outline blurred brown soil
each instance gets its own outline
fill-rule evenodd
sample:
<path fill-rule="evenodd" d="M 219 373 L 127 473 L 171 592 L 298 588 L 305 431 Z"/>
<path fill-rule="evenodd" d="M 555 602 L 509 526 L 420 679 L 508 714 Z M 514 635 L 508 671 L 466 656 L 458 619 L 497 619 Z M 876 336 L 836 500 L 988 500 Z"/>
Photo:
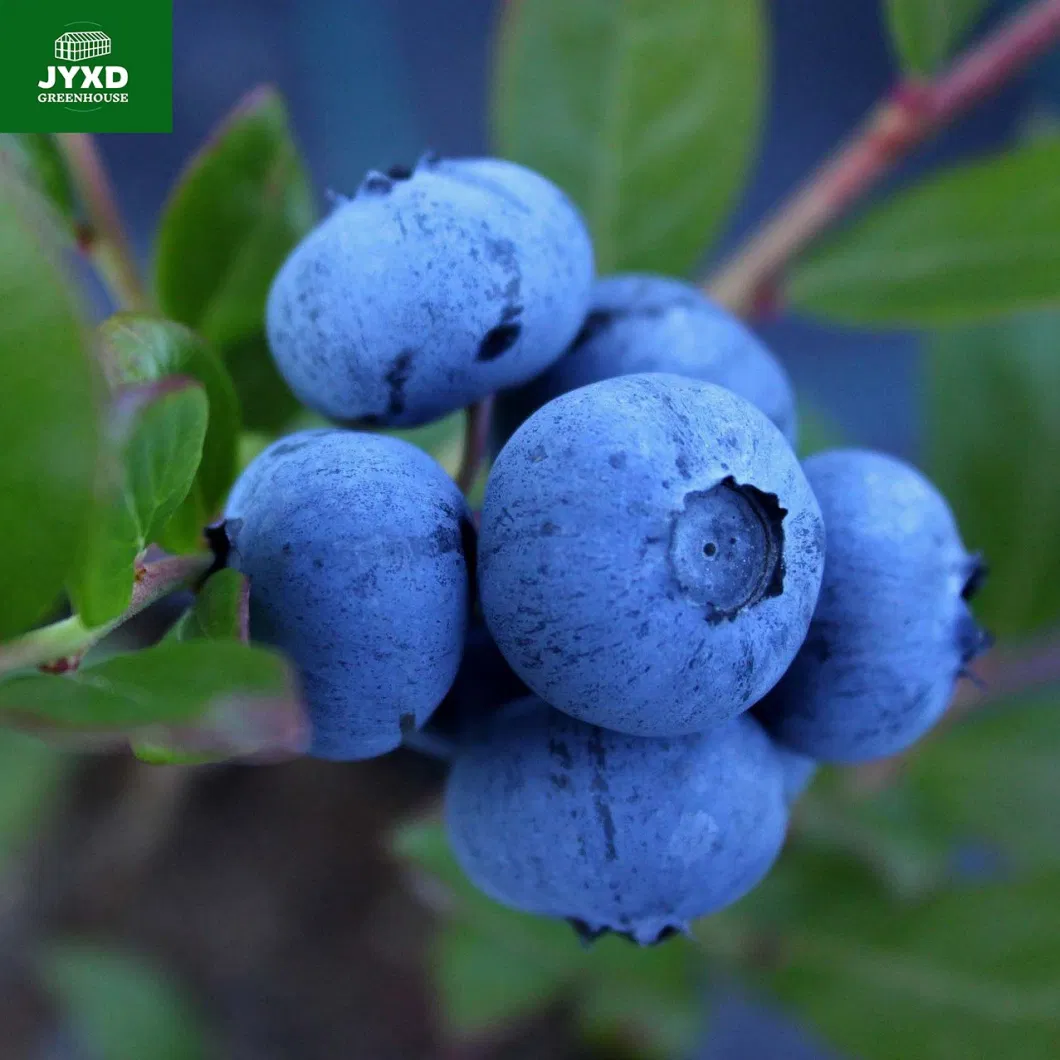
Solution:
<path fill-rule="evenodd" d="M 116 757 L 85 761 L 76 770 L 54 818 L 44 829 L 0 915 L 0 1059 L 5 1060 L 83 1060 L 79 1051 L 61 1046 L 48 1001 L 32 982 L 25 956 L 35 940 L 69 935 L 129 946 L 159 960 L 184 982 L 218 1036 L 218 1056 L 228 1060 L 503 1060 L 576 1058 L 564 1013 L 548 1012 L 532 1025 L 492 1042 L 447 1043 L 425 968 L 432 916 L 415 897 L 386 848 L 393 824 L 422 810 L 440 790 L 440 766 L 402 751 L 381 760 L 348 765 L 305 760 L 265 767 L 156 768 Z"/>

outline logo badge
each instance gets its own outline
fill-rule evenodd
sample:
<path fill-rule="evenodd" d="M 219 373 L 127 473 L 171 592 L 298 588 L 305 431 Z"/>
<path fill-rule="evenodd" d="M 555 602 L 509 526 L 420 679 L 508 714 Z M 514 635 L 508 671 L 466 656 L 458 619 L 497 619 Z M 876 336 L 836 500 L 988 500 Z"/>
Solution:
<path fill-rule="evenodd" d="M 78 0 L 44 4 L 23 1 L 5 15 L 9 60 L 0 66 L 0 132 L 169 132 L 172 128 L 172 0 Z"/>
<path fill-rule="evenodd" d="M 55 42 L 55 58 L 63 60 L 81 60 L 109 54 L 112 49 L 111 39 L 104 33 L 97 31 L 64 32 Z"/>

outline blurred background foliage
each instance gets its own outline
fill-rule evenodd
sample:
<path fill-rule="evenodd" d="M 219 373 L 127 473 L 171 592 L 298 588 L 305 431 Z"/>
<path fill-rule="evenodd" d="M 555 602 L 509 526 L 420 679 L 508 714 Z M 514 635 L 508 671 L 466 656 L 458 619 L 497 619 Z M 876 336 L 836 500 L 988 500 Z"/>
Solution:
<path fill-rule="evenodd" d="M 403 752 L 379 763 L 152 768 L 120 757 L 85 759 L 0 730 L 0 1056 L 89 1060 L 367 1056 L 486 1060 L 493 1057 L 729 1058 L 836 1054 L 875 1058 L 1055 1057 L 1060 1039 L 1060 705 L 1053 680 L 1060 629 L 1060 313 L 1060 67 L 1054 53 L 904 162 L 859 212 L 797 261 L 778 309 L 754 324 L 790 370 L 801 394 L 804 453 L 842 442 L 897 451 L 927 469 L 954 505 L 967 545 L 988 555 L 992 573 L 976 609 L 1001 642 L 982 670 L 990 695 L 965 688 L 944 727 L 901 761 L 821 774 L 795 813 L 790 844 L 768 881 L 734 908 L 697 924 L 694 936 L 645 951 L 608 938 L 586 951 L 566 927 L 505 911 L 471 889 L 454 865 L 433 811 L 441 767 Z M 195 477 L 193 503 L 279 432 L 310 424 L 269 365 L 262 330 L 263 295 L 280 259 L 327 205 L 322 191 L 351 192 L 366 168 L 415 159 L 426 145 L 453 155 L 498 150 L 558 180 L 587 212 L 603 270 L 643 268 L 696 276 L 725 257 L 903 74 L 927 76 L 1021 5 L 1015 0 L 746 0 L 511 0 L 186 0 L 176 6 L 174 135 L 99 138 L 161 313 L 199 334 L 167 331 L 157 349 L 191 379 L 184 414 L 230 375 L 243 419 L 207 445 L 210 462 L 182 465 L 179 445 L 164 450 L 173 476 Z M 20 201 L 0 195 L 0 286 L 12 293 L 33 279 L 29 320 L 48 319 L 53 334 L 32 336 L 41 358 L 5 382 L 22 400 L 18 422 L 63 423 L 62 446 L 90 466 L 95 446 L 84 396 L 96 384 L 45 358 L 77 341 L 68 296 L 27 240 Z M 6 510 L 23 495 L 41 517 L 3 531 L 11 549 L 69 551 L 92 503 L 88 491 L 47 490 L 51 454 L 42 446 L 0 484 Z M 51 139 L 5 137 L 0 149 L 72 224 L 77 196 Z M 137 487 L 136 467 L 159 459 L 157 432 L 128 442 L 123 491 L 143 518 L 107 556 L 120 574 L 170 500 Z M 169 642 L 239 639 L 238 584 L 178 626 Z M 456 471 L 464 427 L 460 415 L 404 434 Z M 121 580 L 69 589 L 107 621 L 127 605 Z M 166 761 L 165 733 L 151 732 L 138 753 Z M 25 627 L 17 601 L 4 601 L 5 636 Z M 5 326 L 3 343 L 28 342 L 16 311 Z M 191 692 L 171 697 L 173 718 L 194 708 Z M 181 551 L 180 522 L 168 521 L 167 545 Z M 99 317 L 109 311 L 106 293 L 90 288 Z"/>

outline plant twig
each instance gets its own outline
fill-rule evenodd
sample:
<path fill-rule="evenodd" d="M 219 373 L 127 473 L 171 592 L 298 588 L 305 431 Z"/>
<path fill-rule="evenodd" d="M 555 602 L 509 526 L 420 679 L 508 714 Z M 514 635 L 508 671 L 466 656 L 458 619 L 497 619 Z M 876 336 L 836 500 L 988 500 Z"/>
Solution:
<path fill-rule="evenodd" d="M 488 443 L 492 413 L 493 397 L 490 396 L 466 409 L 466 423 L 462 461 L 456 477 L 457 484 L 466 495 L 475 484 L 484 459 Z"/>
<path fill-rule="evenodd" d="M 960 57 L 935 80 L 905 82 L 872 110 L 864 124 L 799 188 L 704 287 L 712 297 L 738 314 L 749 315 L 782 277 L 784 269 L 811 242 L 881 181 L 910 151 L 1024 69 L 1060 39 L 1060 0 L 1035 0 Z"/>
<path fill-rule="evenodd" d="M 195 584 L 208 572 L 214 561 L 211 553 L 182 556 L 173 556 L 138 564 L 135 570 L 135 580 L 130 603 L 122 615 L 106 625 L 90 628 L 77 615 L 29 632 L 5 644 L 0 644 L 0 675 L 21 669 L 36 667 L 47 667 L 57 672 L 73 669 L 87 651 L 105 636 L 143 610 L 175 591 Z"/>
<path fill-rule="evenodd" d="M 68 166 L 79 197 L 84 206 L 88 223 L 79 236 L 79 244 L 93 262 L 119 308 L 137 311 L 150 310 L 151 300 L 140 274 L 113 192 L 112 184 L 94 138 L 90 134 L 78 133 L 57 134 L 57 142 Z"/>

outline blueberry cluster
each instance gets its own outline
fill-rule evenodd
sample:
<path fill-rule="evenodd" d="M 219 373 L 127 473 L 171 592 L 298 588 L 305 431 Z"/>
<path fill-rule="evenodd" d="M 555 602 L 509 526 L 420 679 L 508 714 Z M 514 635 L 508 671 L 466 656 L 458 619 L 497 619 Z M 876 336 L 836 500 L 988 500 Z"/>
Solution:
<path fill-rule="evenodd" d="M 942 715 L 956 680 L 985 642 L 966 605 L 982 571 L 966 553 L 946 502 L 914 468 L 881 454 L 844 449 L 797 461 L 794 396 L 782 367 L 744 327 L 687 283 L 648 275 L 594 279 L 591 241 L 575 208 L 553 184 L 521 167 L 499 160 L 431 160 L 374 174 L 295 250 L 274 281 L 268 307 L 269 340 L 278 366 L 302 401 L 334 420 L 378 426 L 419 424 L 497 391 L 493 462 L 477 530 L 463 495 L 433 458 L 394 436 L 339 428 L 305 431 L 274 442 L 246 469 L 228 501 L 225 524 L 232 563 L 250 577 L 252 634 L 285 650 L 300 667 L 317 756 L 348 761 L 383 754 L 426 725 L 455 746 L 445 813 L 454 851 L 470 878 L 493 898 L 521 910 L 568 919 L 589 937 L 610 930 L 648 944 L 741 897 L 766 874 L 783 844 L 790 809 L 820 761 L 855 762 L 899 752 Z"/>

